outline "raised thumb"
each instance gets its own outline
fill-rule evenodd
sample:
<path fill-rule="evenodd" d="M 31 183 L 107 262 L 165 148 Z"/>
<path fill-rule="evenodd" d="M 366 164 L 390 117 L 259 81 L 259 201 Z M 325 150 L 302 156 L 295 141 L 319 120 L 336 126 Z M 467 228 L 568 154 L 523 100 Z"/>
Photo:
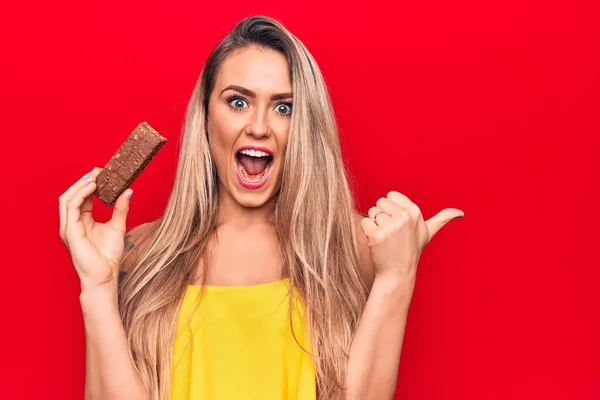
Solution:
<path fill-rule="evenodd" d="M 456 218 L 460 218 L 464 217 L 464 212 L 458 209 L 454 208 L 448 208 L 441 211 L 437 214 L 429 219 L 425 223 L 428 229 L 429 236 L 428 243 L 442 227 L 452 220 Z"/>
<path fill-rule="evenodd" d="M 118 197 L 114 205 L 112 216 L 111 220 L 109 222 L 114 228 L 121 232 L 126 233 L 126 220 L 129 209 L 129 202 L 133 193 L 133 189 L 127 189 Z"/>

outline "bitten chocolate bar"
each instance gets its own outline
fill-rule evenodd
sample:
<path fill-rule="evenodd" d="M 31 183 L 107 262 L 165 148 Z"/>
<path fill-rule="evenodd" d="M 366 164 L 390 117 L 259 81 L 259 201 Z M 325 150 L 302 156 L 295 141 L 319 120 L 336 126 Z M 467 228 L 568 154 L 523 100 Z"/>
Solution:
<path fill-rule="evenodd" d="M 101 201 L 108 205 L 113 206 L 117 198 L 131 185 L 166 142 L 168 140 L 162 136 L 146 122 L 141 122 L 134 130 L 111 158 L 103 169 L 98 175 L 96 179 L 97 187 L 94 193 Z"/>

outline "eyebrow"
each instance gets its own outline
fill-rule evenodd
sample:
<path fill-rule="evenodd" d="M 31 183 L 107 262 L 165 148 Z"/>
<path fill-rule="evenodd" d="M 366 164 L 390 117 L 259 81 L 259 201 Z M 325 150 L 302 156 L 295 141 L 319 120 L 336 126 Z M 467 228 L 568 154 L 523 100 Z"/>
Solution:
<path fill-rule="evenodd" d="M 230 85 L 221 91 L 221 95 L 224 91 L 228 90 L 232 90 L 240 93 L 249 97 L 256 98 L 256 93 L 249 89 L 240 86 L 234 85 Z M 292 93 L 279 93 L 271 96 L 271 100 L 279 100 L 291 98 L 293 97 Z"/>

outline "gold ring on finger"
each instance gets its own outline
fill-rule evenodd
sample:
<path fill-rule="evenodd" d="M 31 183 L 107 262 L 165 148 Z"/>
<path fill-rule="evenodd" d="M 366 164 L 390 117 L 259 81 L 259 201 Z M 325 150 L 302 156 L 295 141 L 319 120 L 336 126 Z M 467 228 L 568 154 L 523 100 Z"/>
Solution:
<path fill-rule="evenodd" d="M 376 220 L 379 215 L 383 213 L 385 213 L 385 211 L 379 211 L 374 215 L 373 219 L 375 223 L 376 222 L 377 224 L 377 220 Z"/>

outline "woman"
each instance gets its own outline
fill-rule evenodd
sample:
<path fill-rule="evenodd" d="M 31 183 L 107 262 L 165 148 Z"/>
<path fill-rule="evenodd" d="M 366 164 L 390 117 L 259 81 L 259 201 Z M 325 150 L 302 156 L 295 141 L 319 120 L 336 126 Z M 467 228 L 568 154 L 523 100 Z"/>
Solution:
<path fill-rule="evenodd" d="M 417 205 L 395 191 L 380 199 L 365 218 L 355 211 L 340 151 L 334 116 L 324 81 L 317 64 L 303 44 L 277 21 L 262 16 L 243 19 L 216 47 L 206 62 L 189 104 L 174 187 L 165 212 L 159 220 L 136 227 L 125 235 L 131 189 L 126 190 L 115 203 L 112 219 L 104 225 L 93 221 L 91 211 L 98 167 L 69 188 L 60 198 L 61 235 L 71 254 L 82 288 L 80 297 L 86 332 L 86 397 L 92 399 L 379 399 L 393 398 L 408 308 L 411 300 L 419 256 L 433 235 L 448 221 L 463 214 L 459 209 L 446 209 L 425 223 Z"/>

